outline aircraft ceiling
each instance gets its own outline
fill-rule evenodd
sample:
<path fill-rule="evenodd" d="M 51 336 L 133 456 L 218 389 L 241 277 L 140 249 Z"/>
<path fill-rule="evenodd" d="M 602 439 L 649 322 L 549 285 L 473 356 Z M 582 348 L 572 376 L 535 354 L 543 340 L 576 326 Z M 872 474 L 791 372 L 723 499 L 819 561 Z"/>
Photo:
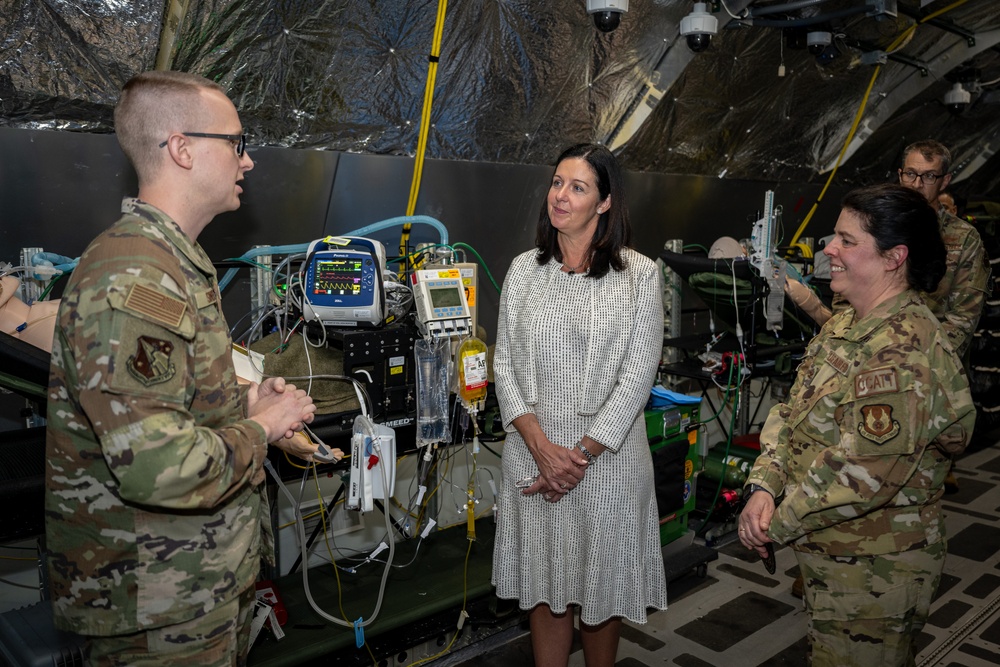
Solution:
<path fill-rule="evenodd" d="M 693 9 L 691 0 L 633 0 L 617 31 L 596 31 L 583 0 L 451 0 L 444 17 L 426 147 L 427 158 L 546 165 L 570 142 L 608 142 L 630 170 L 781 182 L 822 182 L 839 162 L 837 181 L 846 185 L 879 181 L 891 175 L 907 142 L 935 137 L 953 148 L 958 193 L 979 196 L 993 192 L 1000 181 L 1000 161 L 993 154 L 1000 143 L 1000 15 L 996 0 L 717 0 L 707 4 L 720 26 L 705 52 L 691 53 L 678 25 Z M 111 113 L 120 86 L 133 74 L 158 65 L 205 74 L 228 87 L 252 140 L 258 144 L 408 156 L 416 153 L 440 2 L 377 0 L 13 0 L 0 6 L 0 126 L 111 132 Z M 969 93 L 969 102 L 956 114 L 941 100 L 959 82 Z M 809 32 L 829 32 L 831 44 L 818 57 L 804 46 Z"/>

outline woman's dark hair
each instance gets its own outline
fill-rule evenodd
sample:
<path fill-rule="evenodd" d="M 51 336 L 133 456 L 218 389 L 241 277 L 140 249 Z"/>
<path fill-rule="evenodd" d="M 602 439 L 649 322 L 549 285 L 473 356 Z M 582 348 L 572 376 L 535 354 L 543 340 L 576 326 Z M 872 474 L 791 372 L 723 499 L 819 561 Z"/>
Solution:
<path fill-rule="evenodd" d="M 862 221 L 862 228 L 874 238 L 878 250 L 881 254 L 898 245 L 907 246 L 906 276 L 909 287 L 930 293 L 935 291 L 946 270 L 946 250 L 941 237 L 937 214 L 921 193 L 895 184 L 881 184 L 854 189 L 843 198 L 842 206 L 858 214 Z"/>
<path fill-rule="evenodd" d="M 586 275 L 595 278 L 603 277 L 611 268 L 619 272 L 626 267 L 621 251 L 630 243 L 631 231 L 622 173 L 616 158 L 606 147 L 594 144 L 578 144 L 565 150 L 556 161 L 556 167 L 566 159 L 579 158 L 587 162 L 596 176 L 600 202 L 611 196 L 611 207 L 599 216 L 598 224 L 591 242 L 590 268 Z M 537 261 L 542 266 L 552 258 L 562 262 L 563 258 L 558 243 L 558 231 L 552 227 L 548 214 L 547 194 L 542 203 L 536 233 Z"/>

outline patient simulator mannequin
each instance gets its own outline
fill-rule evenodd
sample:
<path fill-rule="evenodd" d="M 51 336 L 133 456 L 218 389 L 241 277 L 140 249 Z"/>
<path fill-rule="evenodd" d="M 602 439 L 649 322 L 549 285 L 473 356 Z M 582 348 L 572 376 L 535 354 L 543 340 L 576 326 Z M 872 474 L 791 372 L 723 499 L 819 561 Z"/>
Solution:
<path fill-rule="evenodd" d="M 59 304 L 59 300 L 36 302 L 29 306 L 19 299 L 15 294 L 20 286 L 20 280 L 12 276 L 5 276 L 0 279 L 0 331 L 24 341 L 47 352 L 51 351 L 56 312 Z"/>

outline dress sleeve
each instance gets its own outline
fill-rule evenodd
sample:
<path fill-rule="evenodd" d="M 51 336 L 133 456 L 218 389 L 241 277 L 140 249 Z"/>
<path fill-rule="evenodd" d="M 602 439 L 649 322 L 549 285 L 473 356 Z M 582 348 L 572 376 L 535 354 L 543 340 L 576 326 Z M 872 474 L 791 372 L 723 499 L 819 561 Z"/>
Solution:
<path fill-rule="evenodd" d="M 505 431 L 510 432 L 515 430 L 512 423 L 517 417 L 533 411 L 527 403 L 517 382 L 513 365 L 512 352 L 509 336 L 513 323 L 510 318 L 517 316 L 514 306 L 520 297 L 519 285 L 521 284 L 519 262 L 515 259 L 506 275 L 500 297 L 497 330 L 497 339 L 494 352 L 493 366 L 495 389 Z"/>
<path fill-rule="evenodd" d="M 862 516 L 891 503 L 902 506 L 910 502 L 899 494 L 904 488 L 926 490 L 926 482 L 916 478 L 928 464 L 924 457 L 930 447 L 937 447 L 936 460 L 943 460 L 947 453 L 961 451 L 969 440 L 974 422 L 974 411 L 964 376 L 951 354 L 936 342 L 933 350 L 926 354 L 902 344 L 881 349 L 862 364 L 853 378 L 853 386 L 835 410 L 831 442 L 815 456 L 799 483 L 789 487 L 772 520 L 769 537 L 784 544 L 811 532 Z M 790 456 L 798 454 L 794 439 L 786 445 Z"/>
<path fill-rule="evenodd" d="M 610 394 L 600 407 L 586 434 L 612 451 L 617 451 L 623 444 L 636 419 L 648 400 L 662 353 L 663 343 L 663 310 L 660 271 L 652 261 L 645 258 L 635 267 L 630 266 L 628 270 L 636 272 L 633 326 L 618 376 Z"/>

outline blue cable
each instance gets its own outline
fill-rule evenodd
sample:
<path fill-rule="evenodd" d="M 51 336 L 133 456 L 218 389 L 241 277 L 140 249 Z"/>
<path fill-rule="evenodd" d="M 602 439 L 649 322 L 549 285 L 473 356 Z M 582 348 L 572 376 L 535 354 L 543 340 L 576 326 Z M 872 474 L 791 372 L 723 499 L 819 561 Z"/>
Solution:
<path fill-rule="evenodd" d="M 353 236 L 364 237 L 370 234 L 387 228 L 399 226 L 406 224 L 426 224 L 433 227 L 438 231 L 441 244 L 448 244 L 448 232 L 446 227 L 438 220 L 429 216 L 421 215 L 414 216 L 401 216 L 388 219 L 348 232 L 334 235 L 335 236 Z M 308 249 L 309 243 L 275 246 L 267 246 L 251 249 L 238 258 L 244 260 L 251 260 L 262 255 L 305 253 Z M 239 268 L 230 268 L 219 282 L 219 288 L 222 292 L 235 276 Z"/>

